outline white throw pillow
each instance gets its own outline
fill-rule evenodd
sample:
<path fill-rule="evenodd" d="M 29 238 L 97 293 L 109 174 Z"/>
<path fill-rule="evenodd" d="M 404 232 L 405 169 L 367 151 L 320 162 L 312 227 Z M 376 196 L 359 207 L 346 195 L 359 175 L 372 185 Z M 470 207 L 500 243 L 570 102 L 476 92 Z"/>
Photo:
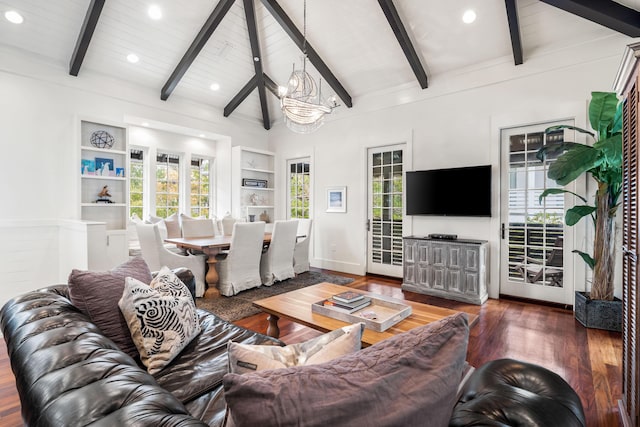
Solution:
<path fill-rule="evenodd" d="M 201 331 L 195 304 L 188 289 L 168 267 L 163 267 L 149 285 L 128 276 L 125 281 L 124 291 L 118 304 L 127 322 L 134 343 L 140 355 L 142 363 L 146 366 L 149 373 L 154 374 L 160 371 L 174 359 Z"/>
<path fill-rule="evenodd" d="M 302 343 L 294 344 L 283 347 L 268 345 L 250 345 L 229 341 L 228 349 L 229 372 L 241 374 L 265 370 L 324 363 L 341 356 L 355 352 L 361 349 L 361 339 L 364 328 L 364 323 L 356 323 L 330 332 Z"/>

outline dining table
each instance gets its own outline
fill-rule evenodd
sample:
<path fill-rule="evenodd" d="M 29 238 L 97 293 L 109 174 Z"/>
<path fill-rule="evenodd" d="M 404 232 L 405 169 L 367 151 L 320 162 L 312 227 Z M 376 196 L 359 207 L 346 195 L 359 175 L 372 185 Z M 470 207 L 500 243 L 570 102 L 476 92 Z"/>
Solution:
<path fill-rule="evenodd" d="M 178 237 L 165 239 L 166 243 L 174 244 L 181 249 L 198 251 L 204 253 L 207 257 L 208 268 L 205 278 L 209 288 L 217 289 L 217 284 L 219 279 L 215 264 L 217 263 L 216 256 L 222 251 L 230 249 L 232 241 L 232 236 L 221 235 L 206 237 L 186 238 Z M 264 245 L 268 245 L 271 241 L 271 233 L 264 233 Z"/>

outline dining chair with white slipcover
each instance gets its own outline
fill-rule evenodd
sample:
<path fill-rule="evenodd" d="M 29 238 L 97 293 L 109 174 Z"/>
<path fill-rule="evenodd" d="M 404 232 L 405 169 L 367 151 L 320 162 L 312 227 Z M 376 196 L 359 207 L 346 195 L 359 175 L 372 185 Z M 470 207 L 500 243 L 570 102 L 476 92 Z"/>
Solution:
<path fill-rule="evenodd" d="M 192 238 L 213 237 L 216 235 L 215 231 L 214 220 L 210 219 L 192 219 L 188 220 L 183 220 L 182 225 L 182 238 Z"/>
<path fill-rule="evenodd" d="M 221 295 L 232 296 L 244 290 L 261 286 L 260 263 L 264 241 L 265 222 L 246 223 L 236 222 L 233 226 L 230 248 L 228 251 L 216 255 L 216 266 L 218 274 L 218 288 Z"/>
<path fill-rule="evenodd" d="M 294 250 L 294 258 L 293 263 L 294 273 L 299 274 L 310 270 L 309 255 L 309 250 L 311 233 L 312 223 L 312 219 L 298 219 L 297 239 Z"/>
<path fill-rule="evenodd" d="M 206 267 L 206 256 L 202 255 L 180 255 L 170 251 L 164 246 L 164 242 L 161 236 L 158 224 L 141 224 L 136 224 L 138 237 L 140 244 L 141 254 L 151 271 L 158 271 L 164 266 L 171 268 L 185 267 L 191 270 L 194 275 L 196 283 L 196 297 L 203 297 L 206 287 L 205 277 Z"/>
<path fill-rule="evenodd" d="M 293 266 L 294 251 L 298 226 L 298 220 L 287 220 L 285 221 L 275 221 L 270 244 L 268 248 L 262 255 L 260 266 L 260 273 L 262 280 L 262 284 L 269 286 L 275 282 L 284 280 L 295 277 Z"/>

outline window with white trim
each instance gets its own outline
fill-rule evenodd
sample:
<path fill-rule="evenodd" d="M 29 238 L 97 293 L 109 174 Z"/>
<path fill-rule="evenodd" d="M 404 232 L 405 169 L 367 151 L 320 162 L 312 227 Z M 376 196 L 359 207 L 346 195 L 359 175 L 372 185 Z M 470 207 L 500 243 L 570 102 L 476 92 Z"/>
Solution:
<path fill-rule="evenodd" d="M 179 212 L 180 190 L 180 158 L 178 155 L 158 152 L 156 160 L 156 189 L 155 200 L 156 216 L 164 218 Z"/>
<path fill-rule="evenodd" d="M 287 161 L 288 179 L 288 210 L 290 218 L 310 218 L 310 212 L 311 189 L 310 182 L 310 158 L 302 158 Z"/>
<path fill-rule="evenodd" d="M 202 216 L 208 219 L 210 215 L 211 181 L 210 183 L 211 173 L 211 163 L 210 159 L 197 157 L 193 156 L 191 160 L 190 171 L 190 210 L 192 218 Z"/>
<path fill-rule="evenodd" d="M 129 215 L 130 217 L 136 214 L 139 218 L 143 218 L 143 210 L 144 167 L 144 154 L 142 150 L 130 148 L 129 195 Z"/>

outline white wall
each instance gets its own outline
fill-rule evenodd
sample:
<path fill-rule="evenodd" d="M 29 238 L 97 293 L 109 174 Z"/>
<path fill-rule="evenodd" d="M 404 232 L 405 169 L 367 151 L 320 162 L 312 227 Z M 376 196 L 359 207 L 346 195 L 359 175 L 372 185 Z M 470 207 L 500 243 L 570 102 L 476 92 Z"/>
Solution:
<path fill-rule="evenodd" d="M 4 250 L 0 263 L 0 275 L 9 280 L 0 286 L 0 305 L 13 296 L 28 290 L 65 280 L 69 272 L 60 270 L 60 265 L 70 265 L 76 262 L 59 263 L 59 254 L 65 255 L 65 248 L 59 246 L 58 232 L 60 220 L 79 218 L 79 181 L 77 159 L 79 159 L 78 117 L 125 123 L 129 117 L 143 118 L 153 122 L 219 135 L 221 147 L 215 147 L 211 141 L 182 141 L 192 148 L 201 143 L 203 151 L 230 159 L 230 145 L 247 145 L 265 149 L 267 145 L 266 131 L 259 125 L 232 118 L 224 118 L 222 112 L 175 97 L 166 102 L 159 100 L 159 90 L 144 89 L 82 70 L 78 78 L 69 76 L 66 69 L 53 64 L 41 62 L 16 50 L 0 48 L 0 77 L 0 180 L 0 237 Z M 227 159 L 217 170 L 222 187 L 220 204 L 229 203 L 231 182 Z"/>
<path fill-rule="evenodd" d="M 366 147 L 407 141 L 413 150 L 413 170 L 489 164 L 493 165 L 494 199 L 492 219 L 413 217 L 407 234 L 451 233 L 463 238 L 488 240 L 490 245 L 489 293 L 494 299 L 499 293 L 499 153 L 500 128 L 569 117 L 574 118 L 578 126 L 585 127 L 587 102 L 593 90 L 610 91 L 625 45 L 631 41 L 625 37 L 614 37 L 578 48 L 573 52 L 553 52 L 541 57 L 526 59 L 525 64 L 517 67 L 507 62 L 451 74 L 449 78 L 431 81 L 429 88 L 416 95 L 416 90 L 371 95 L 362 105 L 356 100 L 352 110 L 341 109 L 321 128 L 311 135 L 298 135 L 281 126 L 274 127 L 269 134 L 269 146 L 277 155 L 278 167 L 283 169 L 286 159 L 303 155 L 314 155 L 312 164 L 314 203 L 312 216 L 314 220 L 314 258 L 311 265 L 364 275 L 366 268 Z M 325 187 L 346 184 L 348 196 L 348 212 L 344 214 L 326 213 Z M 280 192 L 277 204 L 279 215 L 284 216 L 287 196 Z M 399 101 L 404 92 L 407 96 L 404 105 L 386 108 L 385 104 Z"/>
<path fill-rule="evenodd" d="M 544 55 L 525 57 L 525 65 L 514 67 L 511 59 L 453 72 L 438 79 L 431 79 L 429 88 L 421 91 L 415 83 L 390 91 L 354 97 L 354 108 L 337 111 L 324 127 L 312 135 L 300 136 L 277 124 L 267 133 L 259 123 L 223 117 L 222 111 L 173 96 L 166 102 L 159 100 L 159 91 L 142 88 L 82 70 L 79 77 L 70 77 L 64 67 L 40 61 L 14 49 L 0 48 L 0 147 L 2 151 L 0 158 L 0 237 L 4 248 L 0 263 L 0 274 L 11 282 L 0 287 L 0 303 L 27 290 L 64 280 L 69 273 L 60 269 L 59 256 L 66 254 L 57 237 L 58 221 L 79 218 L 77 117 L 88 117 L 117 122 L 135 123 L 130 118 L 143 118 L 155 123 L 219 135 L 215 149 L 218 182 L 218 209 L 230 200 L 230 162 L 232 146 L 243 145 L 277 152 L 278 170 L 283 170 L 286 158 L 312 156 L 313 166 L 314 265 L 358 273 L 365 272 L 365 235 L 366 147 L 401 142 L 409 143 L 413 151 L 413 170 L 489 163 L 498 167 L 497 126 L 526 123 L 542 118 L 556 119 L 558 112 L 572 110 L 578 124 L 583 123 L 590 90 L 609 90 L 625 45 L 631 39 L 621 36 L 606 38 L 568 51 L 548 52 Z M 420 235 L 432 232 L 455 233 L 463 237 L 489 240 L 491 247 L 491 296 L 497 296 L 498 244 L 499 217 L 497 211 L 492 219 L 471 220 L 459 219 L 412 218 L 413 234 Z M 348 212 L 344 214 L 325 214 L 325 188 L 345 184 L 348 188 Z M 276 218 L 285 218 L 285 194 L 278 191 Z M 279 188 L 286 188 L 283 173 Z"/>

